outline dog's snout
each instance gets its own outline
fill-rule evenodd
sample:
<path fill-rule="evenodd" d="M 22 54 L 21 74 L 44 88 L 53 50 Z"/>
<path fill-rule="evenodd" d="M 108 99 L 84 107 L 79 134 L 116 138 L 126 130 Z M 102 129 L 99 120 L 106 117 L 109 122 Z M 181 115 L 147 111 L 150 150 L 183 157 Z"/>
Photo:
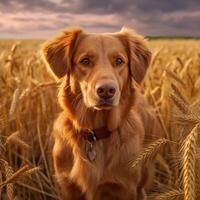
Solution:
<path fill-rule="evenodd" d="M 111 98 L 115 95 L 116 91 L 116 87 L 114 83 L 110 82 L 112 83 L 101 83 L 96 85 L 96 92 L 99 97 L 103 99 L 107 99 Z"/>

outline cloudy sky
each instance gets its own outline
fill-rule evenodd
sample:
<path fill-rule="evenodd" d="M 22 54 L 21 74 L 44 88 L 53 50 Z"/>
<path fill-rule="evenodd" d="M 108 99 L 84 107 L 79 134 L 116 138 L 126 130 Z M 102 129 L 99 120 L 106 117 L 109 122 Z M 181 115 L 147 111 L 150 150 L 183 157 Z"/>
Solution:
<path fill-rule="evenodd" d="M 138 32 L 145 35 L 156 36 L 154 35 L 175 36 L 200 36 L 200 0 L 0 0 L 0 38 L 44 38 L 49 37 L 57 33 L 61 30 L 69 26 L 80 26 L 90 31 L 97 32 L 103 32 L 118 31 L 123 26 L 127 26 L 133 28 Z"/>

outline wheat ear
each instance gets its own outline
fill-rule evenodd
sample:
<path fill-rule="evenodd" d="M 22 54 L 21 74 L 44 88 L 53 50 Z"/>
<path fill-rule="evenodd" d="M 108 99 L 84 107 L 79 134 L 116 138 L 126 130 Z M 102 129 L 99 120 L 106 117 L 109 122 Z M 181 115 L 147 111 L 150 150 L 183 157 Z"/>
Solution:
<path fill-rule="evenodd" d="M 13 115 L 16 110 L 19 100 L 20 95 L 20 91 L 18 87 L 15 91 L 14 91 L 12 100 L 9 112 L 10 117 L 12 115 L 12 113 Z"/>
<path fill-rule="evenodd" d="M 182 113 L 187 114 L 190 112 L 190 109 L 189 109 L 187 104 L 181 99 L 175 95 L 173 94 L 171 94 L 170 97 L 173 101 L 174 103 L 177 107 Z"/>
<path fill-rule="evenodd" d="M 174 92 L 174 94 L 176 94 L 187 106 L 188 104 L 188 102 L 187 101 L 178 88 L 175 84 L 171 83 L 171 86 Z"/>
<path fill-rule="evenodd" d="M 161 193 L 157 193 L 153 195 L 150 195 L 148 199 L 151 200 L 170 200 L 183 199 L 183 191 L 180 189 L 174 189 Z"/>
<path fill-rule="evenodd" d="M 185 84 L 183 80 L 177 76 L 177 74 L 167 69 L 165 69 L 166 74 L 170 76 L 172 78 L 178 82 L 183 86 L 185 87 Z"/>
<path fill-rule="evenodd" d="M 185 200 L 194 200 L 196 199 L 195 192 L 195 159 L 197 148 L 197 142 L 198 136 L 200 132 L 200 123 L 198 123 L 192 130 L 188 136 L 185 139 L 182 144 L 181 150 L 182 156 L 182 178 L 183 182 L 184 194 Z"/>
<path fill-rule="evenodd" d="M 16 172 L 14 173 L 6 179 L 6 181 L 1 184 L 0 183 L 0 187 L 4 187 L 4 186 L 14 182 L 14 181 L 20 177 L 23 173 L 29 169 L 29 166 L 27 165 L 23 167 Z"/>
<path fill-rule="evenodd" d="M 142 151 L 136 159 L 136 160 L 130 162 L 131 166 L 132 167 L 134 168 L 135 167 L 142 163 L 146 162 L 151 159 L 152 159 L 155 154 L 159 149 L 162 146 L 168 142 L 170 141 L 164 138 L 160 138 L 162 139 L 159 139 L 154 142 L 147 147 L 142 150 Z"/>
<path fill-rule="evenodd" d="M 14 173 L 14 172 L 11 166 L 9 166 L 8 162 L 2 159 L 0 159 L 0 167 L 3 168 L 4 168 L 6 177 L 6 179 L 9 179 Z M 6 185 L 6 189 L 8 200 L 14 200 L 15 196 L 14 184 L 12 183 L 10 183 Z"/>

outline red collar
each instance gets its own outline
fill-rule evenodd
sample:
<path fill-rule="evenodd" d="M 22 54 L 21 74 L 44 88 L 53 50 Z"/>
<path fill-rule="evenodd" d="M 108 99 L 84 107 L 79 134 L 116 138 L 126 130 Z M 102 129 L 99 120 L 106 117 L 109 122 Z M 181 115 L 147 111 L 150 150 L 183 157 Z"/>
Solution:
<path fill-rule="evenodd" d="M 109 137 L 111 134 L 111 132 L 105 127 L 101 127 L 93 130 L 82 130 L 81 133 L 82 137 L 86 140 L 91 143 L 101 139 L 105 139 Z"/>

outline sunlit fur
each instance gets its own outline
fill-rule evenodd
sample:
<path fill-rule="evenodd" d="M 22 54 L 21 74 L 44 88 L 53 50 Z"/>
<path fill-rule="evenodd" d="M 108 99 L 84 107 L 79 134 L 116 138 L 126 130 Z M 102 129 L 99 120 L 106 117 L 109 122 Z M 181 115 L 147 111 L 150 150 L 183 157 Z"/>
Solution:
<path fill-rule="evenodd" d="M 112 34 L 102 34 L 101 38 L 109 42 L 109 37 L 117 39 L 116 45 L 123 44 L 128 60 L 124 75 L 121 84 L 118 77 L 116 79 L 119 89 L 119 98 L 117 103 L 108 109 L 98 110 L 91 106 L 91 101 L 87 104 L 84 98 L 86 90 L 83 89 L 84 75 L 77 71 L 78 69 L 73 59 L 81 43 L 81 34 L 90 37 L 90 34 L 76 29 L 67 31 L 63 34 L 45 45 L 44 50 L 45 59 L 57 77 L 62 79 L 62 83 L 59 89 L 59 102 L 63 110 L 56 121 L 54 127 L 55 144 L 53 151 L 54 165 L 57 178 L 60 186 L 63 199 L 76 200 L 76 199 L 99 200 L 105 199 L 112 200 L 140 200 L 145 199 L 145 188 L 148 183 L 151 176 L 149 172 L 152 168 L 150 164 L 132 169 L 128 163 L 138 155 L 144 145 L 144 139 L 149 136 L 152 137 L 158 134 L 156 119 L 153 111 L 144 98 L 132 84 L 134 78 L 136 82 L 140 83 L 144 77 L 145 73 L 150 61 L 150 53 L 146 47 L 142 38 L 129 30 L 122 30 L 121 32 Z M 95 143 L 95 147 L 97 154 L 96 159 L 91 162 L 87 159 L 85 148 L 87 143 L 80 135 L 80 130 L 90 129 L 94 129 L 105 126 L 111 131 L 111 135 L 108 139 L 100 140 Z M 69 67 L 69 61 L 59 63 L 58 54 L 64 53 L 66 59 L 72 59 Z M 118 75 L 113 75 L 114 70 L 110 67 L 106 73 L 111 77 Z M 74 41 L 66 41 L 66 34 L 73 36 Z M 102 78 L 99 72 L 95 77 L 95 82 Z M 98 65 L 92 73 L 94 74 L 99 70 Z M 68 69 L 58 71 L 62 67 L 67 67 Z M 59 47 L 55 45 L 55 41 L 59 41 Z M 65 46 L 66 42 L 70 44 L 70 48 Z M 86 82 L 91 83 L 92 76 Z M 63 51 L 66 47 L 68 51 Z M 65 70 L 65 75 L 62 74 Z M 88 95 L 91 95 L 91 90 Z M 73 37 L 67 37 L 69 39 Z"/>

